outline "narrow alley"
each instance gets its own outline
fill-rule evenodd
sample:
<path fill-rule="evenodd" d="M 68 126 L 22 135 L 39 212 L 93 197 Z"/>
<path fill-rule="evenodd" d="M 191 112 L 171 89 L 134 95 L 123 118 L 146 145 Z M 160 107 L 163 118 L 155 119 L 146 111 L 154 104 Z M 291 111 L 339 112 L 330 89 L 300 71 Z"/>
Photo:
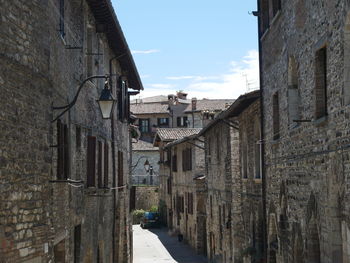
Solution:
<path fill-rule="evenodd" d="M 133 263 L 154 263 L 167 262 L 171 263 L 175 262 L 182 263 L 202 263 L 207 262 L 205 257 L 201 255 L 196 255 L 194 251 L 189 246 L 182 242 L 179 242 L 176 237 L 169 236 L 166 228 L 161 228 L 143 229 L 138 225 L 133 225 Z"/>

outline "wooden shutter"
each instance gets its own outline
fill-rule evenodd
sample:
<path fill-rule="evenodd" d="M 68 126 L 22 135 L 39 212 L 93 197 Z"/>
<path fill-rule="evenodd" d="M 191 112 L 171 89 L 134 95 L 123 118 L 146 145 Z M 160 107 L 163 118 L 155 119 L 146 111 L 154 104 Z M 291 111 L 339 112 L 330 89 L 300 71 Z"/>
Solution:
<path fill-rule="evenodd" d="M 177 155 L 173 155 L 172 162 L 172 170 L 173 172 L 177 172 Z"/>
<path fill-rule="evenodd" d="M 59 180 L 64 178 L 64 129 L 61 120 L 58 120 L 57 123 L 57 179 Z"/>
<path fill-rule="evenodd" d="M 192 147 L 190 147 L 189 150 L 189 170 L 192 170 Z"/>
<path fill-rule="evenodd" d="M 186 127 L 188 126 L 187 122 L 188 118 L 186 115 L 184 118 L 183 116 L 183 126 Z"/>
<path fill-rule="evenodd" d="M 92 136 L 88 136 L 87 156 L 87 187 L 94 187 L 95 185 L 95 179 L 96 159 L 96 137 Z"/>
<path fill-rule="evenodd" d="M 182 150 L 182 170 L 185 171 L 186 171 L 186 149 Z"/>
<path fill-rule="evenodd" d="M 124 175 L 123 166 L 123 152 L 119 151 L 118 152 L 118 187 L 120 187 L 124 185 L 123 179 Z"/>
<path fill-rule="evenodd" d="M 109 170 L 109 149 L 108 142 L 105 142 L 104 149 L 104 187 L 108 187 Z"/>
<path fill-rule="evenodd" d="M 316 119 L 324 116 L 327 115 L 327 60 L 326 47 L 317 51 L 315 61 L 315 105 L 316 103 L 315 110 L 315 115 Z"/>
<path fill-rule="evenodd" d="M 181 127 L 181 117 L 177 117 L 177 127 Z"/>
<path fill-rule="evenodd" d="M 98 177 L 97 175 L 98 183 L 98 188 L 102 188 L 103 184 L 102 179 L 102 142 L 100 141 L 98 141 L 98 150 L 97 167 L 97 173 Z"/>
<path fill-rule="evenodd" d="M 64 169 L 64 174 L 63 179 L 68 179 L 69 177 L 69 160 L 70 162 L 69 153 L 69 145 L 68 138 L 69 140 L 68 131 L 68 126 L 65 124 L 63 127 L 64 131 L 63 136 L 64 136 L 63 141 L 64 145 L 64 149 L 63 153 L 64 157 L 64 165 L 63 163 Z"/>

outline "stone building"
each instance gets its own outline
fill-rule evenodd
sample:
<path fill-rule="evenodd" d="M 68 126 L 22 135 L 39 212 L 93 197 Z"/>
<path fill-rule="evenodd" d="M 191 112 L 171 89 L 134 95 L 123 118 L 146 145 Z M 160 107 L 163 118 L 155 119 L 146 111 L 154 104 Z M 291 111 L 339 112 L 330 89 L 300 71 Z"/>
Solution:
<path fill-rule="evenodd" d="M 131 233 L 129 211 L 129 168 L 131 153 L 129 129 L 129 95 L 128 88 L 138 90 L 143 88 L 130 52 L 113 9 L 109 0 L 71 0 L 49 1 L 43 0 L 21 1 L 2 1 L 0 8 L 1 13 L 0 42 L 0 88 L 1 92 L 0 135 L 0 262 L 131 262 Z M 76 88 L 90 76 L 110 74 L 106 84 L 118 101 L 109 120 L 102 120 L 96 101 L 105 87 L 104 78 L 87 80 L 80 91 Z M 53 110 L 53 106 L 63 106 L 71 102 L 75 105 L 56 120 L 65 107 L 60 110 Z M 80 94 L 75 101 L 76 92 Z"/>
<path fill-rule="evenodd" d="M 175 159 L 171 156 L 171 152 L 165 149 L 166 145 L 174 141 L 199 133 L 200 129 L 182 128 L 158 128 L 154 140 L 154 146 L 159 148 L 159 165 L 160 163 L 159 172 L 159 210 L 162 221 L 162 223 L 172 229 L 174 224 L 173 219 L 174 210 L 175 208 L 172 201 L 172 178 L 171 174 L 172 172 L 171 165 L 172 167 L 172 162 L 176 163 L 176 157 Z"/>
<path fill-rule="evenodd" d="M 209 124 L 216 116 L 226 109 L 232 104 L 234 100 L 230 99 L 203 99 L 199 100 L 196 98 L 191 98 L 191 104 L 188 105 L 184 112 L 186 113 L 188 121 L 188 127 L 195 128 L 202 128 Z"/>
<path fill-rule="evenodd" d="M 207 243 L 206 236 L 206 187 L 204 171 L 205 166 L 204 157 L 204 141 L 195 134 L 194 135 L 183 138 L 170 143 L 165 146 L 165 150 L 169 151 L 172 159 L 170 172 L 171 184 L 171 198 L 173 206 L 172 220 L 173 224 L 170 230 L 174 233 L 181 234 L 186 242 L 190 244 L 198 253 L 206 254 Z"/>
<path fill-rule="evenodd" d="M 133 162 L 131 170 L 132 178 L 132 184 L 137 185 L 143 184 L 154 185 L 159 185 L 159 151 L 158 147 L 154 147 L 152 143 L 147 142 L 145 141 L 140 140 L 132 143 L 132 154 L 133 154 L 132 158 Z M 147 161 L 149 165 L 148 171 L 145 165 Z"/>
<path fill-rule="evenodd" d="M 248 257 L 253 250 L 260 252 L 261 232 L 260 228 L 262 220 L 262 213 L 258 214 L 261 204 L 261 178 L 258 168 L 260 168 L 260 145 L 255 142 L 260 141 L 259 128 L 260 121 L 259 114 L 259 91 L 254 91 L 238 97 L 229 108 L 220 114 L 198 134 L 205 138 L 205 155 L 207 190 L 207 246 L 209 262 L 260 262 Z M 260 221 L 254 219 L 258 217 Z"/>
<path fill-rule="evenodd" d="M 259 19 L 260 69 L 261 73 L 263 133 L 264 159 L 263 182 L 266 201 L 267 234 L 266 232 L 268 262 L 350 262 L 349 197 L 349 142 L 350 88 L 349 84 L 350 2 L 345 0 L 313 1 L 296 0 L 288 1 L 277 1 L 259 0 Z"/>

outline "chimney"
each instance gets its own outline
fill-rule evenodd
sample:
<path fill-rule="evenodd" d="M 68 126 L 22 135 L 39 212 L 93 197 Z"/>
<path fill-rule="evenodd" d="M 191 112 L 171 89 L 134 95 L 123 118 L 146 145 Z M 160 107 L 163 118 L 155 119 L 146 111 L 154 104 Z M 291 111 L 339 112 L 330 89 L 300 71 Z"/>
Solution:
<path fill-rule="evenodd" d="M 177 93 L 177 97 L 180 99 L 186 100 L 187 96 L 187 93 L 186 93 L 182 91 L 178 91 Z"/>
<path fill-rule="evenodd" d="M 197 108 L 197 98 L 192 98 L 191 102 L 192 104 L 192 111 L 195 111 Z"/>

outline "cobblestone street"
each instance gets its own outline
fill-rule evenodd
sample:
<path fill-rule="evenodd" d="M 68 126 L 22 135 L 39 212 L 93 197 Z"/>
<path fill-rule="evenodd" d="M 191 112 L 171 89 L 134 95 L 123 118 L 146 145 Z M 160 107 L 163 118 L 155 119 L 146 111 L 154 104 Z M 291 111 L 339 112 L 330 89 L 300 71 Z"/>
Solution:
<path fill-rule="evenodd" d="M 143 229 L 138 225 L 133 225 L 133 262 L 135 263 L 166 262 L 171 263 L 175 262 L 182 263 L 201 263 L 207 262 L 205 257 L 198 255 L 187 245 L 182 242 L 178 242 L 177 238 L 169 236 L 166 228 L 156 229 Z"/>

